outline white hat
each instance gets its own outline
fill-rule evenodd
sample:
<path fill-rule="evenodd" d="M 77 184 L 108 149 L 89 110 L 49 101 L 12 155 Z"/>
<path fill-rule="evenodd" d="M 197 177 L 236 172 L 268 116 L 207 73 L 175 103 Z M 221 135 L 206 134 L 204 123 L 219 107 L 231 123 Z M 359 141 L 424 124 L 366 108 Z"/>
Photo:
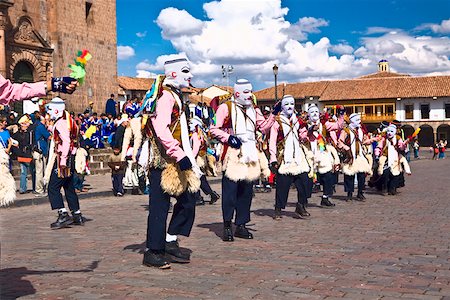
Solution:
<path fill-rule="evenodd" d="M 349 119 L 351 119 L 357 116 L 359 116 L 359 114 L 357 113 L 352 113 L 349 117 Z"/>
<path fill-rule="evenodd" d="M 122 114 L 120 119 L 118 120 L 117 121 L 117 126 L 121 125 L 124 122 L 129 121 L 128 115 L 126 114 Z"/>

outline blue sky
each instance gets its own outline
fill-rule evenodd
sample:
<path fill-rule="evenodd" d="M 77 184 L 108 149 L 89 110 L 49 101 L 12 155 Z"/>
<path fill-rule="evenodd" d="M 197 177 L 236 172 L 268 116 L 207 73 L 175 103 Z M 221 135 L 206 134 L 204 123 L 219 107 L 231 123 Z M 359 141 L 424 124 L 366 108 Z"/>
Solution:
<path fill-rule="evenodd" d="M 377 61 L 384 58 L 389 60 L 392 71 L 419 75 L 450 74 L 450 0 L 302 0 L 232 0 L 210 1 L 188 0 L 117 0 L 118 76 L 132 76 L 147 77 L 162 72 L 162 64 L 168 54 L 185 53 L 191 61 L 194 77 L 193 83 L 197 86 L 206 86 L 225 83 L 221 73 L 221 65 L 233 65 L 234 69 L 230 82 L 240 77 L 250 79 L 256 90 L 271 86 L 273 82 L 272 66 L 276 63 L 279 67 L 279 82 L 292 82 L 352 78 L 375 72 Z"/>

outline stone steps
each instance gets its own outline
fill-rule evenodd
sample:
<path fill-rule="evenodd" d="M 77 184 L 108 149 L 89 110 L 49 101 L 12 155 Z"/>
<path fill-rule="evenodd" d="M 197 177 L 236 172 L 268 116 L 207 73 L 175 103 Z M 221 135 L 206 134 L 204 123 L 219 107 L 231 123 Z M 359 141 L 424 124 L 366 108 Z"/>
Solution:
<path fill-rule="evenodd" d="M 90 150 L 89 165 L 92 175 L 103 174 L 107 174 L 112 170 L 108 167 L 108 163 L 109 157 L 112 152 L 112 150 L 108 148 L 103 149 L 94 149 Z M 20 165 L 17 161 L 13 161 L 12 168 L 11 172 L 15 179 L 20 179 Z M 31 179 L 31 175 L 29 173 L 27 178 Z"/>

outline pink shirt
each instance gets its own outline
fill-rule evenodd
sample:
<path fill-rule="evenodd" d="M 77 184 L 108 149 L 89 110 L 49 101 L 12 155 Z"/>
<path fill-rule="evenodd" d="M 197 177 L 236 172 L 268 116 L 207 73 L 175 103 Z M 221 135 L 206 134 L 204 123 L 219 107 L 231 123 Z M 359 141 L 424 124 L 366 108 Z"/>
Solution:
<path fill-rule="evenodd" d="M 34 97 L 41 97 L 46 95 L 46 82 L 29 83 L 13 84 L 9 80 L 5 79 L 1 74 L 0 76 L 0 104 L 5 105 L 9 104 L 11 102 L 24 100 L 33 98 Z"/>
<path fill-rule="evenodd" d="M 151 117 L 151 121 L 155 131 L 157 137 L 166 151 L 167 155 L 173 158 L 178 162 L 186 155 L 182 148 L 180 147 L 180 143 L 173 137 L 170 128 L 172 111 L 176 101 L 170 92 L 164 90 L 162 96 L 157 100 L 156 111 L 156 115 Z"/>
<path fill-rule="evenodd" d="M 334 122 L 326 121 L 324 125 L 327 131 L 335 144 L 337 145 L 338 141 L 336 132 L 344 127 L 344 117 L 340 116 L 336 122 Z M 313 135 L 308 135 L 308 127 L 304 127 L 300 129 L 299 135 L 300 139 L 309 139 L 310 143 L 316 140 L 316 137 Z"/>
<path fill-rule="evenodd" d="M 229 137 L 231 133 L 229 128 L 223 128 L 225 120 L 229 116 L 228 107 L 226 103 L 222 103 L 218 108 L 216 114 L 216 125 L 212 125 L 210 128 L 210 131 L 213 136 L 217 138 L 223 143 L 227 143 Z M 256 108 L 256 129 L 260 131 L 264 134 L 267 134 L 270 129 L 270 127 L 274 124 L 275 120 L 275 116 L 272 114 L 270 114 L 269 118 L 265 119 L 259 108 Z"/>
<path fill-rule="evenodd" d="M 275 122 L 272 126 L 270 132 L 269 146 L 270 158 L 270 163 L 278 161 L 277 160 L 277 145 L 278 133 L 280 129 L 280 126 L 278 122 Z"/>
<path fill-rule="evenodd" d="M 72 153 L 70 153 L 70 146 L 71 142 L 70 137 L 70 131 L 66 119 L 61 118 L 54 124 L 53 129 L 53 134 L 55 129 L 56 130 L 58 131 L 61 142 L 58 146 L 56 151 L 61 153 L 60 158 L 60 165 L 63 166 L 67 166 L 67 159 L 69 155 L 70 154 L 75 154 L 76 150 L 76 148 L 72 149 Z M 54 133 L 53 136 L 55 136 Z"/>
<path fill-rule="evenodd" d="M 376 156 L 380 156 L 384 147 L 385 146 L 387 137 L 385 137 L 378 141 L 378 144 L 374 151 L 374 153 Z M 398 139 L 397 141 L 397 145 L 400 150 L 405 150 L 407 143 L 402 140 L 403 139 Z"/>

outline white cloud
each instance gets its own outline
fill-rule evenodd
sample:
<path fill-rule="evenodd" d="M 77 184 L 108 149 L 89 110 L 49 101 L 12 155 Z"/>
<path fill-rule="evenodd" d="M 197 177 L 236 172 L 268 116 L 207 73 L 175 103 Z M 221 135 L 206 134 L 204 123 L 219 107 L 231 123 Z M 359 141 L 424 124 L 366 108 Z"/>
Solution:
<path fill-rule="evenodd" d="M 156 78 L 157 74 L 149 71 L 143 70 L 136 70 L 136 77 L 139 78 Z"/>
<path fill-rule="evenodd" d="M 162 34 L 164 38 L 168 39 L 180 37 L 187 35 L 200 34 L 203 26 L 202 21 L 197 19 L 192 16 L 185 10 L 179 10 L 170 6 L 169 8 L 163 9 L 156 20 L 157 25 L 162 28 Z"/>
<path fill-rule="evenodd" d="M 450 32 L 450 19 L 446 20 L 444 20 L 439 24 L 430 23 L 422 24 L 414 29 L 418 30 L 424 30 L 431 29 L 432 32 L 436 33 L 445 34 L 449 34 Z"/>
<path fill-rule="evenodd" d="M 207 20 L 196 19 L 186 11 L 170 7 L 162 10 L 156 21 L 162 31 L 162 37 L 169 40 L 177 52 L 185 53 L 192 63 L 192 72 L 194 76 L 194 84 L 207 85 L 214 83 L 221 84 L 225 83 L 221 73 L 221 65 L 234 65 L 234 72 L 230 77 L 230 84 L 237 78 L 249 78 L 258 89 L 273 84 L 273 75 L 272 68 L 275 63 L 279 66 L 279 81 L 293 82 L 313 80 L 352 78 L 377 71 L 377 62 L 383 58 L 388 59 L 392 69 L 403 73 L 426 74 L 433 72 L 447 72 L 450 68 L 450 45 L 448 37 L 413 36 L 400 29 L 381 27 L 371 27 L 367 29 L 366 36 L 360 40 L 360 45 L 349 45 L 345 40 L 333 45 L 328 37 L 323 36 L 316 42 L 308 41 L 309 35 L 321 33 L 319 28 L 330 25 L 328 21 L 321 18 L 303 17 L 292 23 L 286 19 L 289 9 L 282 7 L 281 0 L 251 1 L 222 0 L 205 3 L 203 7 Z M 135 66 L 137 70 L 160 72 L 167 55 L 157 57 L 155 62 L 144 61 Z M 447 23 L 442 22 L 439 30 L 443 31 Z"/>
<path fill-rule="evenodd" d="M 146 37 L 147 33 L 147 31 L 143 31 L 145 32 L 137 32 L 136 35 L 137 37 L 142 38 Z"/>
<path fill-rule="evenodd" d="M 135 52 L 133 48 L 129 46 L 118 46 L 117 49 L 117 58 L 120 60 L 125 60 L 130 58 L 134 56 L 135 54 Z"/>

